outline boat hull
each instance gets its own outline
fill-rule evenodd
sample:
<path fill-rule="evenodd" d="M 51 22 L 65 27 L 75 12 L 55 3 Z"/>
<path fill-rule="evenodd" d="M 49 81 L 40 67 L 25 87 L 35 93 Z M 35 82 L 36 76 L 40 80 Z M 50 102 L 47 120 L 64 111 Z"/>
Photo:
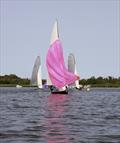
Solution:
<path fill-rule="evenodd" d="M 68 94 L 68 91 L 64 90 L 66 91 L 51 91 L 52 94 Z"/>
<path fill-rule="evenodd" d="M 63 90 L 59 90 L 54 87 L 55 86 L 50 86 L 50 90 L 52 94 L 68 94 L 68 90 L 67 89 Z"/>
<path fill-rule="evenodd" d="M 76 90 L 82 90 L 82 88 L 79 88 L 75 87 Z"/>

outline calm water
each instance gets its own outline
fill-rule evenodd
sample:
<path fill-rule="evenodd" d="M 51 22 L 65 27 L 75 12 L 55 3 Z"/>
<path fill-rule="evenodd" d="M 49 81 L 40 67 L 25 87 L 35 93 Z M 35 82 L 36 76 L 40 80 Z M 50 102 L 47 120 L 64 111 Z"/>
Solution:
<path fill-rule="evenodd" d="M 33 88 L 23 88 L 19 89 L 13 88 L 0 88 L 0 143 L 120 143 L 120 89 L 92 89 L 90 92 L 82 91 L 73 92 L 67 95 L 50 95 L 50 93 L 45 92 L 41 92 Z"/>

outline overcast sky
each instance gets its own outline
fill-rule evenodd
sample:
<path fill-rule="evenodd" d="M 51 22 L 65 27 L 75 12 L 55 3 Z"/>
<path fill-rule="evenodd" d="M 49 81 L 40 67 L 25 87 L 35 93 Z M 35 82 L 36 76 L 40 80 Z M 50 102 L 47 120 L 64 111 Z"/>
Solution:
<path fill-rule="evenodd" d="M 77 66 L 77 70 L 81 78 L 87 78 L 93 76 L 112 76 L 116 77 L 120 76 L 120 11 L 120 0 L 60 0 L 62 1 L 54 0 L 0 0 L 0 65 L 0 74 L 15 74 L 22 77 L 26 77 L 30 78 L 32 73 L 33 66 L 36 58 L 39 54 L 41 57 L 43 78 L 45 78 L 47 72 L 45 63 L 46 53 L 49 46 L 51 33 L 54 22 L 57 17 L 59 27 L 59 32 L 63 47 L 65 61 L 67 66 L 67 58 L 69 53 L 73 53 L 75 55 Z"/>

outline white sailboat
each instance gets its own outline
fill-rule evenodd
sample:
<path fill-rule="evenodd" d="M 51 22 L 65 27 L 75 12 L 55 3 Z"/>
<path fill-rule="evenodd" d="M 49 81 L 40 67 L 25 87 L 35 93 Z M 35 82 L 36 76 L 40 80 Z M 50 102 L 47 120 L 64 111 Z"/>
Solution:
<path fill-rule="evenodd" d="M 75 73 L 75 58 L 73 54 L 71 52 L 68 56 L 68 71 L 72 73 Z M 69 85 L 70 90 L 71 89 L 76 87 L 75 86 L 76 80 L 74 83 Z"/>
<path fill-rule="evenodd" d="M 38 71 L 37 78 L 37 84 L 38 88 L 43 88 L 42 85 L 42 81 L 41 76 L 42 78 L 41 73 L 41 66 L 40 66 Z"/>
<path fill-rule="evenodd" d="M 75 83 L 75 88 L 80 90 L 84 87 L 83 86 L 79 84 L 79 80 L 76 80 Z M 75 74 L 78 75 L 76 67 L 76 63 L 75 66 Z"/>
<path fill-rule="evenodd" d="M 18 85 L 17 83 L 16 88 L 22 88 L 22 85 Z"/>
<path fill-rule="evenodd" d="M 32 73 L 31 80 L 31 85 L 33 86 L 37 86 L 38 88 L 42 88 L 42 84 L 41 71 L 41 67 L 40 56 L 37 56 L 36 60 L 35 61 Z"/>
<path fill-rule="evenodd" d="M 76 75 L 78 75 L 76 67 L 76 63 L 75 59 L 74 54 L 70 53 L 68 57 L 68 70 Z M 73 88 L 80 89 L 83 87 L 79 84 L 79 80 L 76 80 L 75 83 L 74 83 L 70 85 L 69 84 L 69 88 Z"/>

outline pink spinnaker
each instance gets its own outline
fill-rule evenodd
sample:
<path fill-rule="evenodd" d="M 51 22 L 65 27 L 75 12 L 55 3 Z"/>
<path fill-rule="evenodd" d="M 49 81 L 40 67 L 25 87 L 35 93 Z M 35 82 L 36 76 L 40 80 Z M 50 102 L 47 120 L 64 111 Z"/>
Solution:
<path fill-rule="evenodd" d="M 68 71 L 66 67 L 65 66 L 63 54 L 62 46 L 60 42 L 60 40 L 56 40 L 50 47 L 48 50 L 46 59 L 46 63 L 48 71 L 49 76 L 52 83 L 55 87 L 60 88 L 64 87 L 65 86 L 73 83 L 80 78 L 76 75 Z"/>

